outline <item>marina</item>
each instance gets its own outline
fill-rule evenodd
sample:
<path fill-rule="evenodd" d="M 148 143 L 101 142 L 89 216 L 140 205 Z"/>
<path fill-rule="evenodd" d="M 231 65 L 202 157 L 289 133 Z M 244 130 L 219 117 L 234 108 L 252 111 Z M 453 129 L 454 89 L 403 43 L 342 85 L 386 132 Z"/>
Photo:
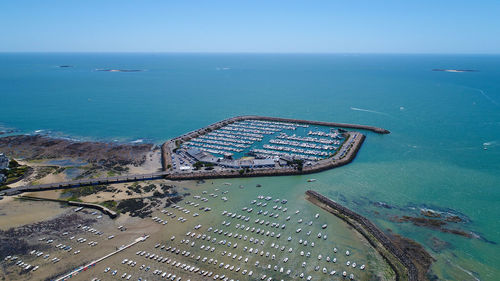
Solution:
<path fill-rule="evenodd" d="M 215 123 L 206 127 L 183 135 L 167 142 L 162 145 L 162 164 L 165 171 L 171 171 L 170 179 L 184 179 L 276 175 L 285 175 L 318 172 L 327 169 L 344 165 L 353 160 L 365 138 L 361 132 L 345 130 L 350 129 L 368 130 L 381 134 L 389 134 L 387 130 L 368 126 L 301 120 L 256 116 L 238 116 Z"/>
<path fill-rule="evenodd" d="M 340 220 L 304 200 L 303 194 L 294 191 L 283 197 L 272 191 L 266 191 L 256 187 L 235 188 L 219 182 L 186 188 L 191 194 L 178 203 L 156 209 L 151 215 L 151 219 L 143 220 L 135 231 L 133 225 L 124 221 L 119 223 L 103 217 L 103 223 L 115 226 L 100 229 L 91 225 L 81 225 L 65 231 L 61 236 L 42 237 L 42 241 L 34 240 L 33 244 L 46 244 L 50 237 L 55 246 L 65 248 L 45 251 L 37 258 L 38 250 L 26 256 L 16 254 L 17 258 L 32 266 L 39 266 L 36 271 L 32 271 L 28 274 L 39 279 L 47 268 L 46 263 L 41 263 L 45 254 L 60 261 L 55 263 L 65 265 L 70 257 L 79 257 L 77 251 L 102 245 L 109 249 L 111 244 L 119 249 L 111 255 L 96 253 L 89 256 L 94 261 L 85 266 L 79 267 L 54 279 L 61 280 L 107 280 L 111 278 L 130 280 L 229 280 L 326 280 L 341 280 L 345 278 L 352 280 L 365 280 L 369 276 L 379 275 L 382 280 L 393 280 L 386 276 L 380 276 L 381 272 L 391 271 L 367 242 L 361 239 Z M 133 237 L 140 229 L 144 229 L 149 238 L 143 239 L 134 246 L 120 246 L 124 241 Z M 10 259 L 3 261 L 9 267 L 15 266 L 15 261 Z M 68 211 L 79 214 L 84 211 L 75 208 Z"/>

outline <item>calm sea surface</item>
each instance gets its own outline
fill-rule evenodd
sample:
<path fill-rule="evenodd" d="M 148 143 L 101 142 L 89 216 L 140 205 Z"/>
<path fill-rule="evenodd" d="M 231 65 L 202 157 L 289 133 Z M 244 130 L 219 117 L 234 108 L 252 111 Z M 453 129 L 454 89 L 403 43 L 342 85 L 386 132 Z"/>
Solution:
<path fill-rule="evenodd" d="M 423 244 L 436 259 L 432 270 L 444 280 L 498 280 L 500 276 L 500 129 L 500 56 L 386 55 L 347 55 L 135 54 L 0 54 L 0 129 L 15 129 L 22 133 L 40 133 L 77 139 L 128 142 L 162 142 L 177 135 L 235 115 L 252 114 L 375 125 L 389 129 L 393 133 L 383 136 L 370 133 L 356 160 L 351 165 L 314 175 L 316 183 L 306 183 L 307 176 L 231 180 L 235 186 L 251 181 L 287 192 L 288 187 L 298 191 L 313 188 L 372 219 L 381 227 L 412 238 Z M 472 239 L 393 221 L 395 216 L 418 215 L 422 208 L 460 216 L 466 222 L 448 223 L 447 227 L 473 233 L 476 238 Z M 479 71 L 462 73 L 435 72 L 435 68 L 474 69 Z M 96 69 L 134 69 L 142 72 L 103 72 Z M 73 67 L 60 68 L 60 64 Z"/>

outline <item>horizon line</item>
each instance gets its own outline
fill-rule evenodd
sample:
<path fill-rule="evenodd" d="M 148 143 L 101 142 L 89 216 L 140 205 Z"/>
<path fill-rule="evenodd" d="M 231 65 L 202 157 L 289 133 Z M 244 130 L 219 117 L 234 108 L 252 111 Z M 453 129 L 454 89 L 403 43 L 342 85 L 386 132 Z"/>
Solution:
<path fill-rule="evenodd" d="M 428 52 L 251 52 L 247 51 L 235 52 L 227 51 L 229 52 L 219 51 L 0 51 L 0 54 L 215 54 L 213 55 L 222 54 L 246 54 L 250 55 L 254 54 L 271 55 L 340 55 L 500 55 L 500 53 L 474 53 L 458 52 L 454 53 Z"/>

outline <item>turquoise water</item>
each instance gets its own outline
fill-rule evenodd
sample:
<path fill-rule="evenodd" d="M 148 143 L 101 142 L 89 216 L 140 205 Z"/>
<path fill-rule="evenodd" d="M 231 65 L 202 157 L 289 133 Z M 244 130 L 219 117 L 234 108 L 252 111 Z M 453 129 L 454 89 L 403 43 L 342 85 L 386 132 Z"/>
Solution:
<path fill-rule="evenodd" d="M 75 138 L 127 142 L 144 140 L 159 143 L 167 139 L 234 115 L 254 114 L 374 125 L 390 129 L 391 135 L 378 135 L 370 133 L 356 160 L 348 166 L 314 175 L 316 183 L 307 183 L 305 176 L 290 177 L 286 180 L 304 190 L 312 187 L 372 219 L 379 225 L 412 238 L 425 245 L 437 260 L 432 270 L 445 280 L 497 280 L 500 275 L 500 222 L 500 93 L 500 56 L 388 55 L 292 55 L 190 54 L 0 54 L 0 128 L 11 128 L 23 133 L 32 133 L 38 130 L 53 135 Z M 471 239 L 390 221 L 393 215 L 417 214 L 419 208 L 445 210 L 468 219 L 468 223 L 452 224 L 449 227 L 475 232 L 481 239 Z M 475 69 L 479 72 L 458 73 L 433 72 L 434 68 Z M 141 72 L 99 72 L 101 68 L 145 70 Z M 284 178 L 256 179 L 262 185 L 271 186 Z M 448 243 L 443 247 L 434 246 L 435 237 Z M 374 202 L 388 203 L 393 209 L 377 207 Z M 231 180 L 237 186 L 242 180 Z M 60 69 L 58 65 L 73 65 Z"/>

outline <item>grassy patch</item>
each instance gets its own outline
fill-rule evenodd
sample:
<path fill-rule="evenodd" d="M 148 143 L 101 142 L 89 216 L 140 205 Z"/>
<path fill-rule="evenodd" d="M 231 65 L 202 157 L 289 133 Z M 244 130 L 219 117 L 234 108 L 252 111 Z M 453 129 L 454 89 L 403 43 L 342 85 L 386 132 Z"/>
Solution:
<path fill-rule="evenodd" d="M 101 205 L 108 208 L 109 209 L 113 210 L 117 210 L 117 205 L 119 204 L 115 201 L 113 200 L 110 200 L 106 201 L 99 203 Z"/>
<path fill-rule="evenodd" d="M 62 195 L 65 196 L 70 195 L 71 198 L 77 198 L 94 194 L 103 191 L 107 190 L 107 186 L 105 185 L 92 185 L 90 186 L 84 186 L 76 188 L 66 189 L 65 189 Z"/>

